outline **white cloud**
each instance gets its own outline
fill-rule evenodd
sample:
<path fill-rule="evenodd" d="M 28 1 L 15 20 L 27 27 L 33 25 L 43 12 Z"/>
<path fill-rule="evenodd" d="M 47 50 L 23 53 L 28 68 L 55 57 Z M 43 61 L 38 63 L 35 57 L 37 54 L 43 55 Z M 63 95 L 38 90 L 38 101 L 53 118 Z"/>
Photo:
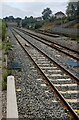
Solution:
<path fill-rule="evenodd" d="M 67 0 L 66 0 L 63 2 L 59 2 L 56 0 L 53 2 L 53 0 L 29 0 L 29 3 L 28 0 L 21 0 L 23 1 L 19 0 L 16 0 L 16 3 L 15 0 L 5 0 L 7 1 L 11 1 L 9 2 L 4 2 L 2 8 L 3 8 L 2 12 L 2 16 L 0 11 L 0 17 L 3 16 L 3 17 L 11 15 L 15 17 L 20 17 L 24 18 L 24 16 L 32 16 L 37 17 L 38 16 L 42 16 L 42 14 L 41 14 L 44 9 L 48 7 L 52 10 L 53 14 L 59 11 L 63 11 L 65 13 L 66 8 L 67 4 Z M 22 2 L 17 2 L 20 1 Z M 1 2 L 0 4 L 1 6 Z"/>
<path fill-rule="evenodd" d="M 33 3 L 33 1 L 30 5 L 30 3 L 25 4 L 27 3 L 13 3 L 15 4 L 11 3 L 13 4 L 9 3 L 8 5 L 8 3 L 3 5 L 2 15 L 3 17 L 8 16 L 14 15 L 12 16 L 16 17 L 18 17 L 16 16 L 24 18 L 24 16 L 42 16 L 42 12 L 44 8 L 45 9 L 47 7 L 48 7 L 52 10 L 53 14 L 59 11 L 61 11 L 65 12 L 65 11 L 67 4 L 65 3 L 50 3 L 48 4 L 40 2 L 41 3 L 36 2 L 38 3 Z"/>
<path fill-rule="evenodd" d="M 65 1 L 61 0 L 60 1 L 56 0 L 0 0 L 3 2 L 46 2 L 44 3 L 53 2 L 68 2 L 70 0 L 63 0 Z"/>
<path fill-rule="evenodd" d="M 15 17 L 22 17 L 23 18 L 25 16 L 26 12 L 17 8 L 12 7 L 5 4 L 4 4 L 2 8 L 2 17 L 8 16 L 12 16 L 13 15 Z"/>
<path fill-rule="evenodd" d="M 78 2 L 79 0 L 68 0 L 71 2 Z"/>
<path fill-rule="evenodd" d="M 0 18 L 2 18 L 2 4 L 0 4 Z"/>

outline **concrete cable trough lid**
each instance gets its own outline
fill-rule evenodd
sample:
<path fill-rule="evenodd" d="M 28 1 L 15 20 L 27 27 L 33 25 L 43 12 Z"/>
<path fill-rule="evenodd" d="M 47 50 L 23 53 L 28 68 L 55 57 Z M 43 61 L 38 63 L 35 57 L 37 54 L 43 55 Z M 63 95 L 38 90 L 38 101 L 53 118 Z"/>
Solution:
<path fill-rule="evenodd" d="M 17 105 L 16 97 L 15 86 L 14 76 L 8 76 L 7 79 L 7 118 L 18 118 L 18 114 Z"/>

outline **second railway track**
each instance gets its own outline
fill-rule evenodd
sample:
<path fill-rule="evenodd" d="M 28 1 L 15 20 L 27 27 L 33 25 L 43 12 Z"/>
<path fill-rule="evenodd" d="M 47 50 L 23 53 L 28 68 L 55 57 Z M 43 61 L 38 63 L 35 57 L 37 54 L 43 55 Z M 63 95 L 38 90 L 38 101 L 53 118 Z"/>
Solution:
<path fill-rule="evenodd" d="M 34 48 L 36 47 L 27 40 L 27 42 L 20 36 L 20 32 L 19 35 L 12 30 L 14 35 L 18 41 L 19 43 L 22 47 L 28 54 L 34 62 L 36 66 L 37 66 L 45 78 L 49 85 L 50 85 L 51 89 L 53 89 L 60 99 L 61 102 L 62 100 L 62 103 L 66 106 L 66 110 L 67 108 L 69 112 L 74 119 L 75 120 L 75 119 L 79 119 L 78 115 L 75 113 L 75 109 L 78 109 L 79 109 L 79 108 L 77 108 L 78 106 L 78 96 L 79 92 L 78 85 L 79 80 L 75 77 L 73 75 L 69 75 L 67 71 L 63 72 L 63 70 L 56 65 L 57 64 L 46 56 L 48 55 L 46 55 L 40 50 L 36 48 Z"/>
<path fill-rule="evenodd" d="M 38 32 L 38 34 L 35 32 L 26 29 L 19 29 L 19 28 L 16 28 L 24 33 L 32 36 L 31 37 L 37 37 L 43 40 L 44 40 L 44 43 L 46 41 L 52 44 L 54 44 L 54 47 L 56 45 L 56 49 L 57 47 L 61 49 L 61 52 L 63 52 L 67 50 L 68 52 L 70 51 L 72 56 L 75 56 L 74 54 L 76 54 L 76 57 L 75 58 L 77 57 L 79 61 L 79 52 L 78 49 L 77 50 L 71 49 L 70 47 L 67 47 L 63 45 L 53 41 L 53 40 L 50 39 L 50 37 L 49 38 L 47 38 L 46 37 L 44 38 L 44 36 L 42 36 L 43 32 L 42 33 Z M 51 38 L 52 38 L 57 35 L 51 35 L 52 37 Z M 44 35 L 48 36 L 44 33 Z M 67 53 L 65 52 L 65 53 Z M 39 33 L 40 33 L 40 34 Z M 58 36 L 57 36 L 58 37 Z M 61 38 L 61 37 L 60 37 Z M 62 38 L 63 39 L 63 38 Z M 39 39 L 38 39 L 39 40 Z M 78 47 L 78 46 L 77 46 Z M 69 51 L 68 51 L 69 50 Z M 72 55 L 73 54 L 73 55 Z"/>
<path fill-rule="evenodd" d="M 24 37 L 26 37 L 27 35 L 28 39 L 34 38 L 33 39 L 32 41 L 31 39 L 31 43 L 32 43 L 36 46 L 40 48 L 45 51 L 46 54 L 50 56 L 48 57 L 55 59 L 53 60 L 57 62 L 56 63 L 60 64 L 60 65 L 65 67 L 62 67 L 68 69 L 67 72 L 69 70 L 71 74 L 74 74 L 76 78 L 77 75 L 77 79 L 79 75 L 78 68 L 77 66 L 75 67 L 71 67 L 73 66 L 68 65 L 67 61 L 73 61 L 74 62 L 75 61 L 76 64 L 79 62 L 77 60 L 76 62 L 75 59 L 72 58 L 73 55 L 71 55 L 68 53 L 62 54 L 64 53 L 60 53 L 61 50 L 59 49 L 58 51 L 51 48 L 51 46 L 47 41 L 45 42 L 35 37 L 30 34 L 31 35 L 28 35 L 23 32 L 22 31 L 20 35 L 25 39 Z M 13 29 L 17 31 L 15 32 L 19 32 L 15 29 Z M 56 48 L 57 48 L 57 47 L 55 44 Z M 36 44 L 38 45 L 35 45 Z"/>
<path fill-rule="evenodd" d="M 39 36 L 38 38 L 34 36 L 35 35 L 28 33 L 30 32 L 26 33 L 28 32 L 23 32 L 25 33 L 32 37 L 33 38 L 34 38 L 39 41 L 51 47 L 52 48 L 53 48 L 59 51 L 60 52 L 61 52 L 69 56 L 70 57 L 71 57 L 76 60 L 79 61 L 79 53 L 75 52 L 77 51 L 70 50 L 67 48 L 65 48 L 62 46 L 52 42 L 53 41 L 46 40 L 42 39 L 44 40 L 40 39 L 39 40 Z M 46 43 L 46 41 L 47 41 L 47 42 Z"/>

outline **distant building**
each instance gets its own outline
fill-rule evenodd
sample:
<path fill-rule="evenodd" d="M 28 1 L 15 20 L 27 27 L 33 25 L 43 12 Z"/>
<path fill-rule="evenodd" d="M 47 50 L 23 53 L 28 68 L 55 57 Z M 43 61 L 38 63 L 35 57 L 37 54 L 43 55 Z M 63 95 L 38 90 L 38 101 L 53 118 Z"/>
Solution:
<path fill-rule="evenodd" d="M 42 21 L 44 19 L 42 17 L 41 17 L 34 18 L 38 21 Z"/>
<path fill-rule="evenodd" d="M 60 11 L 56 13 L 55 14 L 56 19 L 62 18 L 66 16 L 65 15 L 63 12 Z"/>

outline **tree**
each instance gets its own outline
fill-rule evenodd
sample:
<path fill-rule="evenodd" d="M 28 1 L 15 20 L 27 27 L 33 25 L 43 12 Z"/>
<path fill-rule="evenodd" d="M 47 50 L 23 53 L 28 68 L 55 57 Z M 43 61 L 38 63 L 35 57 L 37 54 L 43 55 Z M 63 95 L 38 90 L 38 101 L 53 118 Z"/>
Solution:
<path fill-rule="evenodd" d="M 38 22 L 35 23 L 35 29 L 38 29 L 43 26 L 41 25 L 44 23 L 38 21 Z"/>
<path fill-rule="evenodd" d="M 72 2 L 69 2 L 67 8 L 66 13 L 69 19 L 72 19 L 75 15 L 75 10 L 74 6 Z"/>
<path fill-rule="evenodd" d="M 44 16 L 42 16 L 44 20 L 50 19 L 50 15 L 52 14 L 52 10 L 51 12 L 50 8 L 47 8 L 43 10 L 42 15 Z"/>
<path fill-rule="evenodd" d="M 32 17 L 34 16 L 29 16 L 31 17 L 25 17 L 24 21 L 23 19 L 22 22 L 22 27 L 30 28 L 29 27 L 29 26 L 33 26 L 35 24 L 36 20 L 36 19 Z"/>
<path fill-rule="evenodd" d="M 6 31 L 7 25 L 5 21 L 3 19 L 2 24 L 2 41 L 4 41 L 6 36 Z"/>
<path fill-rule="evenodd" d="M 27 16 L 25 16 L 25 20 L 27 20 Z"/>
<path fill-rule="evenodd" d="M 77 13 L 76 11 L 78 18 L 79 16 L 79 0 L 77 3 Z"/>
<path fill-rule="evenodd" d="M 6 17 L 2 19 L 5 20 L 7 22 L 14 22 L 15 20 L 13 16 L 8 16 L 10 17 Z"/>
<path fill-rule="evenodd" d="M 14 17 L 13 16 L 9 16 L 9 20 L 10 22 L 14 22 Z"/>
<path fill-rule="evenodd" d="M 20 24 L 22 19 L 18 17 L 15 19 L 15 20 L 17 24 L 18 27 L 20 27 Z"/>
<path fill-rule="evenodd" d="M 51 22 L 55 21 L 55 17 L 52 15 L 50 18 L 50 22 Z"/>
<path fill-rule="evenodd" d="M 10 18 L 6 17 L 2 19 L 7 22 L 10 20 L 8 19 Z"/>
<path fill-rule="evenodd" d="M 66 13 L 69 19 L 71 20 L 77 18 L 78 15 L 79 17 L 79 1 L 77 2 L 69 2 L 67 8 Z"/>

